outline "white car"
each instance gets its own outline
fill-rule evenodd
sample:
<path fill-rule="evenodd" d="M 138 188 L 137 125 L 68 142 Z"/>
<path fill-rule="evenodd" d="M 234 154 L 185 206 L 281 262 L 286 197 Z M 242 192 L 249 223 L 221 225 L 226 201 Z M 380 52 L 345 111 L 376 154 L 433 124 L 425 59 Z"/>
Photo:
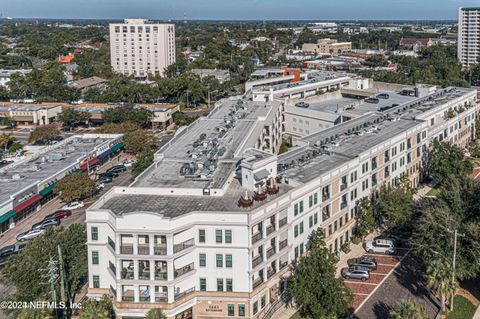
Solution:
<path fill-rule="evenodd" d="M 99 190 L 99 191 L 104 189 L 105 185 L 104 183 L 99 183 L 96 185 L 96 189 Z"/>
<path fill-rule="evenodd" d="M 395 254 L 395 248 L 393 242 L 389 240 L 379 239 L 375 239 L 377 240 L 370 241 L 365 244 L 365 250 L 369 253 L 383 253 L 388 255 L 389 254 Z"/>
<path fill-rule="evenodd" d="M 74 201 L 64 206 L 62 209 L 67 210 L 73 210 L 84 207 L 84 203 L 81 201 Z"/>
<path fill-rule="evenodd" d="M 137 160 L 126 160 L 128 161 L 124 161 L 123 164 L 124 166 L 128 168 L 128 167 L 132 167 L 134 163 L 135 165 L 136 161 Z"/>
<path fill-rule="evenodd" d="M 30 240 L 35 238 L 41 235 L 45 232 L 45 229 L 33 229 L 31 230 L 20 234 L 16 237 L 17 241 L 18 241 L 22 242 L 26 240 Z"/>

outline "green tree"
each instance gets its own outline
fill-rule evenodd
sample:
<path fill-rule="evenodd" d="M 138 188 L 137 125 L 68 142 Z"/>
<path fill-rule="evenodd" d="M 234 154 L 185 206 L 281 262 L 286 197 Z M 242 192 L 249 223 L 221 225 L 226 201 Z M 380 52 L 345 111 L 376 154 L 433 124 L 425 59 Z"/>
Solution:
<path fill-rule="evenodd" d="M 20 311 L 20 312 L 17 318 L 18 319 L 49 319 L 53 317 L 52 311 L 50 309 L 44 308 L 25 308 Z"/>
<path fill-rule="evenodd" d="M 20 143 L 16 142 L 14 142 L 9 146 L 8 151 L 8 153 L 11 154 L 23 149 L 23 147 Z"/>
<path fill-rule="evenodd" d="M 103 120 L 108 123 L 108 122 L 117 123 L 122 123 L 129 122 L 134 123 L 142 127 L 146 127 L 150 121 L 152 115 L 150 111 L 144 108 L 139 108 L 132 106 L 123 106 L 121 107 L 113 107 L 106 110 L 102 113 Z"/>
<path fill-rule="evenodd" d="M 432 177 L 441 184 L 448 183 L 450 178 L 453 176 L 465 176 L 471 172 L 472 168 L 472 163 L 465 158 L 464 152 L 465 151 L 456 146 L 448 143 L 442 143 L 434 140 L 433 146 L 430 152 L 430 169 Z"/>
<path fill-rule="evenodd" d="M 179 126 L 187 126 L 194 122 L 197 119 L 194 117 L 189 116 L 184 113 L 180 112 L 175 112 L 173 115 L 174 123 Z"/>
<path fill-rule="evenodd" d="M 149 149 L 146 149 L 139 153 L 137 157 L 137 162 L 133 165 L 132 172 L 133 176 L 137 176 L 140 174 L 152 164 L 154 159 L 154 154 L 153 150 Z"/>
<path fill-rule="evenodd" d="M 428 288 L 431 289 L 436 296 L 440 297 L 441 303 L 441 307 L 442 311 L 445 311 L 445 304 L 446 298 L 448 298 L 455 293 L 459 283 L 451 281 L 452 271 L 451 265 L 442 260 L 436 259 L 428 266 L 426 273 L 426 283 Z"/>
<path fill-rule="evenodd" d="M 342 280 L 335 277 L 336 270 L 334 257 L 326 247 L 321 232 L 316 232 L 312 234 L 310 249 L 307 255 L 301 258 L 296 266 L 290 279 L 289 286 L 293 297 L 298 306 L 298 311 L 301 316 L 305 318 L 319 319 L 326 318 L 343 318 L 347 313 L 347 308 L 352 299 L 352 293 Z"/>
<path fill-rule="evenodd" d="M 45 278 L 48 262 L 51 257 L 58 261 L 58 244 L 61 248 L 66 276 L 66 290 L 69 300 L 73 300 L 78 289 L 81 277 L 85 276 L 88 272 L 87 249 L 85 243 L 87 239 L 85 224 L 73 224 L 67 228 L 61 227 L 47 229 L 45 233 L 31 241 L 19 254 L 10 257 L 5 266 L 0 273 L 0 280 L 3 284 L 16 287 L 15 291 L 11 294 L 3 297 L 8 300 L 23 301 L 51 300 L 51 292 L 50 285 L 45 285 Z M 60 297 L 60 281 L 55 284 L 56 295 Z"/>
<path fill-rule="evenodd" d="M 58 193 L 61 200 L 66 203 L 70 203 L 70 202 L 83 199 L 92 196 L 96 191 L 96 185 L 95 181 L 90 178 L 86 173 L 73 173 L 63 178 L 58 182 L 54 192 Z"/>
<path fill-rule="evenodd" d="M 148 311 L 146 316 L 145 319 L 165 319 L 168 317 L 166 317 L 161 309 L 156 308 Z"/>
<path fill-rule="evenodd" d="M 59 114 L 58 115 L 58 121 L 62 123 L 63 125 L 68 127 L 73 128 L 81 124 L 83 124 L 87 123 L 90 117 L 90 113 L 82 111 L 78 111 L 72 108 L 66 108 Z"/>
<path fill-rule="evenodd" d="M 373 208 L 370 199 L 367 197 L 363 197 L 360 201 L 360 203 L 358 207 L 357 216 L 356 235 L 363 238 L 375 229 L 375 219 L 373 213 Z"/>
<path fill-rule="evenodd" d="M 390 229 L 407 227 L 411 226 L 411 221 L 413 213 L 413 194 L 408 179 L 404 178 L 398 187 L 392 187 L 382 186 L 378 203 L 378 212 L 383 217 L 385 226 Z"/>
<path fill-rule="evenodd" d="M 11 145 L 15 140 L 15 138 L 10 135 L 9 135 L 4 134 L 0 135 L 0 148 L 4 149 L 5 152 Z"/>
<path fill-rule="evenodd" d="M 125 150 L 130 153 L 137 154 L 147 150 L 154 150 L 156 147 L 156 140 L 154 136 L 150 133 L 142 129 L 126 133 L 124 137 Z"/>
<path fill-rule="evenodd" d="M 427 319 L 429 318 L 428 314 L 426 310 L 423 306 L 419 305 L 412 300 L 402 300 L 393 307 L 390 311 L 390 316 L 394 319 Z"/>
<path fill-rule="evenodd" d="M 45 126 L 40 126 L 36 127 L 32 133 L 31 133 L 29 138 L 29 142 L 40 141 L 44 143 L 51 141 L 59 137 L 60 136 L 60 132 L 58 129 L 51 125 L 43 125 Z"/>
<path fill-rule="evenodd" d="M 102 299 L 98 300 L 92 299 L 88 299 L 82 303 L 82 307 L 79 318 L 82 319 L 109 319 L 114 317 L 113 307 L 112 302 L 106 295 L 103 295 Z"/>

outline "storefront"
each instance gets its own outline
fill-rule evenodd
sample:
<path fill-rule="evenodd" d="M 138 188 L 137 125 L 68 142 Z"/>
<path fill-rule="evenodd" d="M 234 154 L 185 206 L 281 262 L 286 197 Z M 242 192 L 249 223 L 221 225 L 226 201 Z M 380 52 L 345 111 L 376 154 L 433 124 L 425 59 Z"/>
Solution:
<path fill-rule="evenodd" d="M 13 210 L 11 210 L 7 212 L 0 216 L 0 232 L 4 232 L 4 231 L 8 230 L 10 225 L 13 220 L 13 218 L 16 214 L 17 213 Z"/>
<path fill-rule="evenodd" d="M 190 308 L 180 313 L 175 315 L 175 319 L 193 319 L 192 308 Z"/>
<path fill-rule="evenodd" d="M 31 213 L 35 211 L 39 203 L 43 198 L 44 197 L 39 194 L 37 194 L 24 201 L 12 209 L 17 213 L 14 219 L 15 223 L 16 222 L 24 218 L 30 214 Z"/>

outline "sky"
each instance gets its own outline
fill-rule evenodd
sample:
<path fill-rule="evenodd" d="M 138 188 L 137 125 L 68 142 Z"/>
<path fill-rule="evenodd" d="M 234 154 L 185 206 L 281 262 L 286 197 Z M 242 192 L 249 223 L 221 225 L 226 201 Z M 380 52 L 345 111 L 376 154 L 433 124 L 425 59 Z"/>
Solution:
<path fill-rule="evenodd" d="M 4 17 L 21 18 L 39 18 L 72 19 L 80 18 L 105 19 L 144 18 L 156 20 L 164 20 L 169 19 L 176 20 L 183 19 L 184 11 L 188 19 L 197 20 L 201 19 L 242 20 L 425 20 L 444 19 L 453 20 L 457 18 L 458 6 L 480 6 L 480 0 L 0 0 L 0 12 Z"/>

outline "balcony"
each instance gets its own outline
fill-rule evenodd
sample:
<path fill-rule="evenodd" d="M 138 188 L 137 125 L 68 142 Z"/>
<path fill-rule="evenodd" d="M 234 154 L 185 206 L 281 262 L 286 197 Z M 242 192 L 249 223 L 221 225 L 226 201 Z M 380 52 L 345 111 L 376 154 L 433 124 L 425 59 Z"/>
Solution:
<path fill-rule="evenodd" d="M 126 269 L 122 270 L 121 277 L 123 279 L 129 280 L 133 280 L 134 278 L 134 272 L 132 271 L 126 271 L 124 270 Z"/>
<path fill-rule="evenodd" d="M 280 261 L 279 267 L 279 271 L 280 270 L 284 268 L 288 265 L 288 261 Z"/>
<path fill-rule="evenodd" d="M 168 276 L 167 272 L 156 272 L 155 275 L 155 280 L 167 280 Z"/>
<path fill-rule="evenodd" d="M 253 259 L 252 262 L 252 268 L 255 268 L 256 267 L 263 262 L 263 256 L 261 255 L 259 255 Z"/>
<path fill-rule="evenodd" d="M 279 228 L 281 228 L 287 224 L 287 217 L 285 217 L 279 220 Z"/>
<path fill-rule="evenodd" d="M 287 248 L 288 243 L 288 239 L 283 239 L 285 240 L 280 241 L 279 245 L 279 249 L 280 251 L 284 249 L 286 246 Z"/>
<path fill-rule="evenodd" d="M 341 184 L 340 187 L 340 191 L 344 191 L 347 187 L 347 186 L 346 182 L 345 184 Z"/>
<path fill-rule="evenodd" d="M 268 226 L 267 226 L 266 230 L 266 234 L 267 236 L 274 232 L 276 229 L 275 230 L 275 225 L 270 225 Z"/>
<path fill-rule="evenodd" d="M 168 297 L 167 293 L 155 293 L 155 302 L 168 302 Z"/>
<path fill-rule="evenodd" d="M 342 210 L 348 206 L 348 203 L 346 202 L 341 202 L 340 206 L 340 210 L 341 208 Z"/>
<path fill-rule="evenodd" d="M 155 245 L 153 249 L 154 251 L 154 255 L 167 255 L 167 249 L 166 245 Z"/>
<path fill-rule="evenodd" d="M 115 250 L 115 243 L 109 236 L 108 238 L 108 242 L 109 246 L 113 249 L 114 252 Z"/>
<path fill-rule="evenodd" d="M 122 297 L 122 301 L 131 302 L 135 301 L 134 300 L 134 296 L 132 295 L 123 295 Z M 133 292 L 132 293 L 133 295 Z"/>
<path fill-rule="evenodd" d="M 191 263 L 179 269 L 175 269 L 174 273 L 174 277 L 177 278 L 182 276 L 188 273 L 193 271 L 194 269 L 194 263 Z"/>
<path fill-rule="evenodd" d="M 120 248 L 120 254 L 129 254 L 129 255 L 133 254 L 133 245 L 121 245 Z"/>
<path fill-rule="evenodd" d="M 267 272 L 267 277 L 268 279 L 272 277 L 276 272 L 276 269 L 274 268 L 270 268 L 272 269 L 268 269 Z"/>
<path fill-rule="evenodd" d="M 267 259 L 268 259 L 273 256 L 276 252 L 276 248 L 277 247 L 273 246 L 268 249 L 267 250 Z"/>
<path fill-rule="evenodd" d="M 195 287 L 193 287 L 180 293 L 174 295 L 174 299 L 175 301 L 185 296 L 194 292 L 195 291 Z"/>
<path fill-rule="evenodd" d="M 149 245 L 138 245 L 138 254 L 141 255 L 149 255 L 150 253 Z"/>
<path fill-rule="evenodd" d="M 181 251 L 189 248 L 194 246 L 195 244 L 194 238 L 192 238 L 179 244 L 175 244 L 173 248 L 174 253 L 177 253 Z"/>
<path fill-rule="evenodd" d="M 261 232 L 259 232 L 255 234 L 252 237 L 252 244 L 256 243 L 257 242 L 263 237 Z"/>
<path fill-rule="evenodd" d="M 263 278 L 261 277 L 253 281 L 253 289 L 257 288 L 259 286 L 263 283 Z"/>

